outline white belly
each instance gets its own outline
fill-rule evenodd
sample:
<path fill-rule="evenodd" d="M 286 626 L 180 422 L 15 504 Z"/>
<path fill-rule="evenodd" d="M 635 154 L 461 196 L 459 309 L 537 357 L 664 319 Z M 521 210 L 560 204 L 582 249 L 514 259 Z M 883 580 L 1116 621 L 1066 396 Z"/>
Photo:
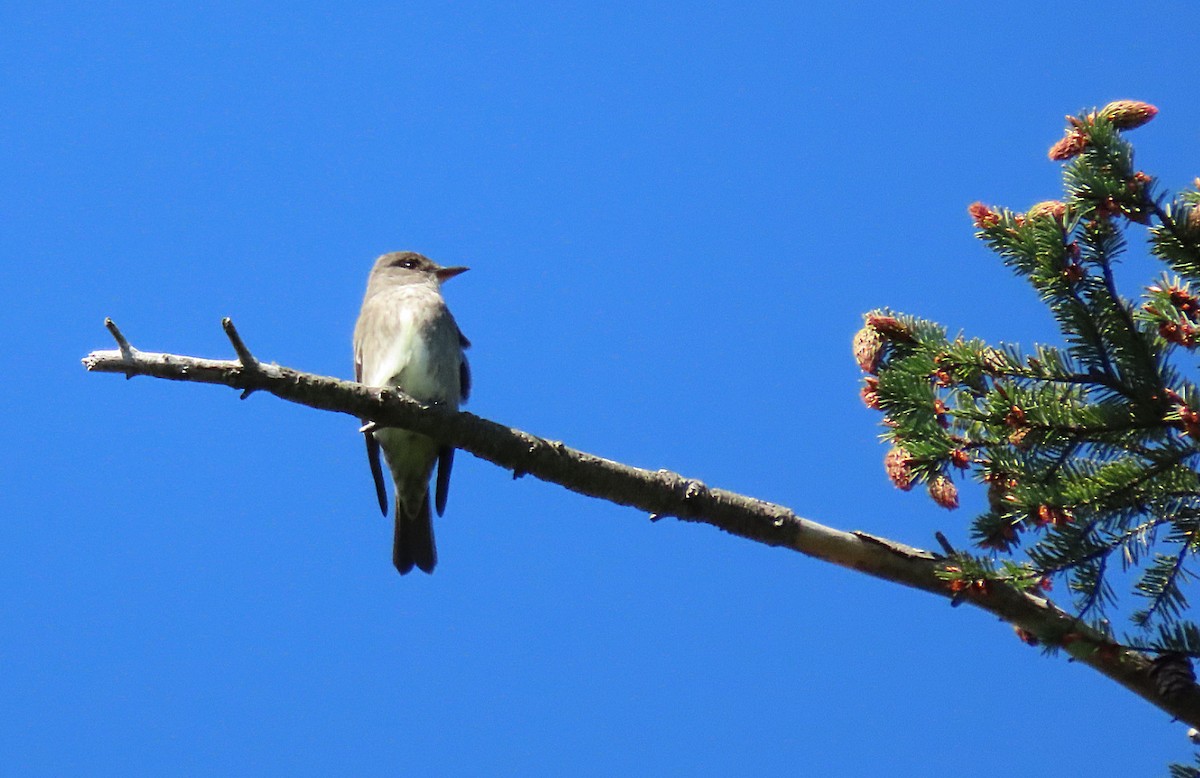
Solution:
<path fill-rule="evenodd" d="M 452 321 L 441 321 L 440 317 L 449 316 L 442 305 L 416 306 L 392 305 L 395 312 L 388 328 L 388 337 L 378 354 L 365 355 L 363 382 L 375 386 L 396 386 L 415 399 L 425 402 L 453 403 L 456 407 L 460 395 L 459 378 L 460 349 L 457 340 L 457 332 Z"/>

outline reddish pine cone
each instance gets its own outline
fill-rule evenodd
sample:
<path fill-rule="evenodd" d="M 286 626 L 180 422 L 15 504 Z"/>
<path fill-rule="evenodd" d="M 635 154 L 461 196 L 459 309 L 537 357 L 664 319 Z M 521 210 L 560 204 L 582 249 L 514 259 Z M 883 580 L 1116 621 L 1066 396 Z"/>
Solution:
<path fill-rule="evenodd" d="M 860 391 L 861 398 L 867 408 L 874 410 L 881 410 L 878 394 L 878 378 L 873 376 L 869 376 L 864 379 L 864 384 Z"/>
<path fill-rule="evenodd" d="M 1188 406 L 1185 401 L 1181 399 L 1176 401 L 1175 410 L 1179 417 L 1178 421 L 1174 423 L 1184 434 L 1194 438 L 1200 436 L 1200 413 Z"/>
<path fill-rule="evenodd" d="M 1039 506 L 1037 513 L 1037 523 L 1041 526 L 1049 525 L 1057 528 L 1071 523 L 1074 519 L 1073 513 L 1067 508 L 1043 504 Z"/>
<path fill-rule="evenodd" d="M 896 487 L 904 491 L 909 491 L 913 485 L 913 476 L 911 470 L 912 457 L 904 448 L 897 446 L 889 450 L 885 456 L 884 463 L 886 474 Z"/>
<path fill-rule="evenodd" d="M 1064 161 L 1079 155 L 1087 147 L 1087 136 L 1078 129 L 1069 129 L 1064 137 L 1052 146 L 1048 153 L 1049 159 L 1057 161 Z"/>
<path fill-rule="evenodd" d="M 1191 293 L 1189 285 L 1185 284 L 1173 284 L 1168 290 L 1170 300 L 1172 304 L 1191 319 L 1196 319 L 1198 311 L 1200 313 L 1200 299 Z"/>
<path fill-rule="evenodd" d="M 1066 205 L 1060 201 L 1054 200 L 1049 200 L 1037 203 L 1028 210 L 1027 215 L 1029 219 L 1044 218 L 1050 218 L 1058 220 L 1062 220 L 1066 212 Z"/>
<path fill-rule="evenodd" d="M 1108 120 L 1118 129 L 1123 130 L 1133 129 L 1144 125 L 1156 116 L 1158 109 L 1154 106 L 1145 102 L 1130 100 L 1119 100 L 1108 104 L 1099 112 L 1099 116 Z"/>
<path fill-rule="evenodd" d="M 1000 222 L 1000 215 L 990 207 L 980 202 L 975 202 L 969 206 L 968 212 L 977 228 L 984 229 L 994 226 Z"/>
<path fill-rule="evenodd" d="M 1167 341 L 1187 348 L 1191 348 L 1197 345 L 1198 335 L 1197 328 L 1186 322 L 1178 323 L 1174 321 L 1167 321 L 1159 324 L 1158 329 L 1159 334 Z"/>
<path fill-rule="evenodd" d="M 882 335 L 890 340 L 901 341 L 909 341 L 913 340 L 911 331 L 900 320 L 893 316 L 881 314 L 869 314 L 866 318 L 866 325 L 879 331 Z"/>
<path fill-rule="evenodd" d="M 947 509 L 954 509 L 958 507 L 958 491 L 952 481 L 944 475 L 938 475 L 929 483 L 928 490 L 930 497 L 940 506 Z"/>
<path fill-rule="evenodd" d="M 863 371 L 870 374 L 877 373 L 886 342 L 880 331 L 874 327 L 868 324 L 858 331 L 853 340 L 853 352 L 856 362 Z"/>

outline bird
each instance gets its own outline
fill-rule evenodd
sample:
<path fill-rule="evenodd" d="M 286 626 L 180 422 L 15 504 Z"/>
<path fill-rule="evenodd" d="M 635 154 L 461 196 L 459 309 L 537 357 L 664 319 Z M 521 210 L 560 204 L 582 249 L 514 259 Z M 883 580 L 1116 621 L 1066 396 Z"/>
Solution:
<path fill-rule="evenodd" d="M 393 387 L 420 402 L 456 409 L 467 400 L 471 387 L 470 369 L 464 352 L 470 345 L 445 303 L 440 284 L 466 271 L 466 267 L 442 267 L 420 253 L 399 250 L 378 256 L 372 268 L 353 336 L 356 381 L 372 387 Z M 380 453 L 390 472 L 395 498 L 393 564 L 402 576 L 416 568 L 431 574 L 438 562 L 433 532 L 429 482 L 436 464 L 437 474 L 433 507 L 442 515 L 446 507 L 454 450 L 424 435 L 394 427 L 365 430 L 367 454 L 381 511 L 386 517 L 388 505 Z"/>

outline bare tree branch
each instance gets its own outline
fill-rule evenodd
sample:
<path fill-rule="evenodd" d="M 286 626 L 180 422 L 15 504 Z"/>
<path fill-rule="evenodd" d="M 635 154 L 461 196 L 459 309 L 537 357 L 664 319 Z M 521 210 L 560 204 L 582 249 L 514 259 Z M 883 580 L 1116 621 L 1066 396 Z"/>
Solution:
<path fill-rule="evenodd" d="M 248 393 L 263 390 L 280 398 L 322 410 L 341 412 L 380 427 L 395 426 L 419 432 L 512 471 L 515 478 L 528 474 L 576 492 L 648 512 L 652 520 L 668 517 L 711 525 L 729 533 L 772 546 L 783 547 L 831 563 L 950 599 L 952 594 L 947 582 L 936 575 L 953 559 L 862 532 L 846 532 L 803 519 L 785 507 L 715 488 L 666 470 L 648 471 L 599 457 L 470 414 L 422 404 L 394 390 L 372 387 L 256 361 L 227 318 L 222 324 L 240 359 L 216 360 L 134 350 L 110 319 L 105 322 L 120 348 L 93 352 L 82 360 L 87 370 L 223 385 Z M 1003 619 L 1046 644 L 1065 648 L 1075 659 L 1114 680 L 1181 721 L 1200 728 L 1200 687 L 1194 686 L 1180 697 L 1164 698 L 1149 673 L 1152 664 L 1145 654 L 1122 648 L 1045 599 L 996 581 L 986 587 L 953 594 L 954 602 L 968 602 Z"/>

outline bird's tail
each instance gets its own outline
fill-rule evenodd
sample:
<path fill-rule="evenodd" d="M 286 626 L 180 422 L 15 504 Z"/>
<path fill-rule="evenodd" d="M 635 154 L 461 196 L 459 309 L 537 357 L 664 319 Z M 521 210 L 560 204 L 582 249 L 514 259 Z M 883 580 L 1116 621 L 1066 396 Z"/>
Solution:
<path fill-rule="evenodd" d="M 416 567 L 427 573 L 432 573 L 437 561 L 428 491 L 426 491 L 417 510 L 406 512 L 405 507 L 398 494 L 395 505 L 395 522 L 393 556 L 394 565 L 400 574 L 406 574 Z"/>

